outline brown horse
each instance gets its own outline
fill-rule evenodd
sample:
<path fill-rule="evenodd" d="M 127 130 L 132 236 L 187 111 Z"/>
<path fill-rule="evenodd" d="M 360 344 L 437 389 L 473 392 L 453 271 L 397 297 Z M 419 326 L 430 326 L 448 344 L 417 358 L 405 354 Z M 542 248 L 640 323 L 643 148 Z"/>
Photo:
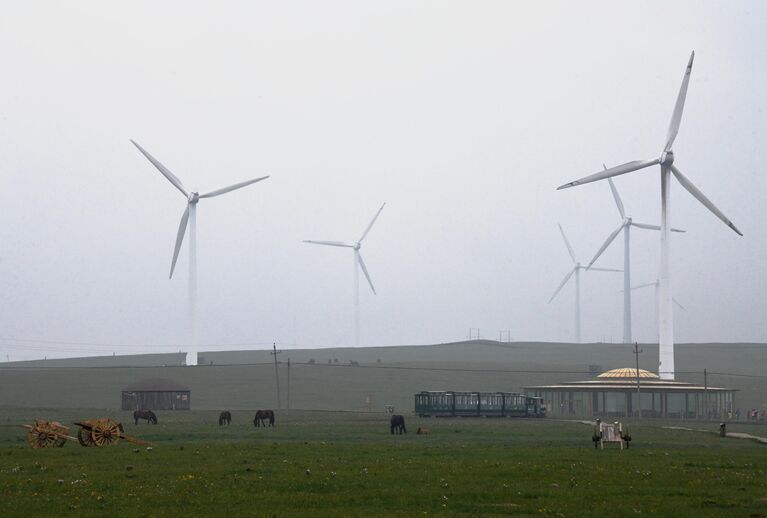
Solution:
<path fill-rule="evenodd" d="M 219 426 L 223 426 L 221 425 L 225 424 L 228 426 L 231 422 L 232 419 L 231 414 L 229 411 L 222 411 L 219 416 Z"/>
<path fill-rule="evenodd" d="M 268 420 L 269 426 L 274 426 L 275 418 L 273 410 L 258 410 L 255 415 L 254 422 L 254 426 L 257 427 L 262 426 L 266 427 L 265 420 Z"/>
<path fill-rule="evenodd" d="M 406 430 L 404 417 L 401 415 L 393 415 L 390 420 L 390 426 L 391 434 L 394 434 L 396 429 L 400 435 L 407 432 Z"/>
<path fill-rule="evenodd" d="M 133 412 L 133 416 L 136 426 L 141 418 L 147 421 L 147 423 L 155 424 L 155 426 L 158 422 L 156 415 L 150 410 L 137 410 Z"/>

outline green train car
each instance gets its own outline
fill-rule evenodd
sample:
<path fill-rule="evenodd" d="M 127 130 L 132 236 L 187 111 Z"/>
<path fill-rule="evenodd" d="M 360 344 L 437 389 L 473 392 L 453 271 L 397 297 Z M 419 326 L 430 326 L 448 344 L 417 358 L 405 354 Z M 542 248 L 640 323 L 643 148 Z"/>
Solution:
<path fill-rule="evenodd" d="M 545 417 L 546 409 L 542 398 L 529 396 L 517 393 L 495 392 L 427 391 L 415 394 L 415 413 L 421 417 Z"/>

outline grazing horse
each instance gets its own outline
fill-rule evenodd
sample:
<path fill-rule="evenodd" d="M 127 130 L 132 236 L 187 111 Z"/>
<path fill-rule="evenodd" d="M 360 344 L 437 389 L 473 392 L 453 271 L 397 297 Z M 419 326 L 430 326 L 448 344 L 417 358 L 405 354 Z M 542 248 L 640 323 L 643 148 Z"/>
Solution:
<path fill-rule="evenodd" d="M 419 427 L 416 432 L 417 435 L 430 435 L 431 433 L 429 429 L 427 428 Z"/>
<path fill-rule="evenodd" d="M 137 410 L 133 412 L 133 416 L 136 426 L 140 419 L 144 419 L 149 423 L 157 425 L 158 421 L 156 415 L 150 410 Z"/>
<path fill-rule="evenodd" d="M 390 420 L 390 428 L 391 434 L 394 434 L 396 429 L 398 432 L 398 434 L 407 433 L 405 425 L 405 421 L 403 415 L 393 415 Z"/>
<path fill-rule="evenodd" d="M 257 427 L 262 426 L 266 427 L 265 419 L 268 420 L 269 426 L 274 426 L 275 418 L 273 410 L 258 410 L 255 415 L 254 422 L 254 426 Z"/>
<path fill-rule="evenodd" d="M 225 424 L 228 426 L 231 422 L 232 418 L 231 417 L 231 413 L 228 411 L 222 411 L 219 416 L 219 426 L 223 426 L 221 425 Z"/>

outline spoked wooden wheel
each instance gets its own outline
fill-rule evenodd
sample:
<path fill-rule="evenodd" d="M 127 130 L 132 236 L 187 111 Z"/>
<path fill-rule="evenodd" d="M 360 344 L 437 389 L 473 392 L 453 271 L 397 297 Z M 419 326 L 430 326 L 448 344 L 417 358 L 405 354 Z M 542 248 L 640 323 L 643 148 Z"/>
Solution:
<path fill-rule="evenodd" d="M 28 443 L 34 448 L 46 448 L 57 447 L 59 436 L 46 425 L 36 423 L 28 433 Z"/>
<path fill-rule="evenodd" d="M 120 425 L 111 419 L 99 419 L 93 426 L 91 433 L 91 437 L 96 446 L 114 445 L 118 444 L 121 437 Z"/>
<path fill-rule="evenodd" d="M 89 447 L 94 445 L 93 439 L 92 439 L 90 430 L 81 427 L 78 431 L 77 437 L 78 441 L 81 445 L 85 447 Z"/>

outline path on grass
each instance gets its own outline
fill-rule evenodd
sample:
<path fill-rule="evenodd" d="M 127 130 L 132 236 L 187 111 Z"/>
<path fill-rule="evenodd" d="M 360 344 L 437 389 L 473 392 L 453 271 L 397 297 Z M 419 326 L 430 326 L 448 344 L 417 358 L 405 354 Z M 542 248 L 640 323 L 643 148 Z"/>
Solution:
<path fill-rule="evenodd" d="M 755 440 L 760 443 L 767 444 L 767 438 L 753 435 L 751 434 L 739 432 L 727 432 L 725 437 L 734 438 Z M 662 426 L 663 429 L 689 431 L 700 432 L 714 434 L 718 434 L 718 431 L 713 431 L 709 429 L 704 429 L 675 426 Z M 595 425 L 595 421 L 576 420 L 574 421 L 570 421 L 589 425 Z"/>
<path fill-rule="evenodd" d="M 751 434 L 739 432 L 727 432 L 726 437 L 742 439 L 748 439 L 755 440 L 763 444 L 767 444 L 767 438 L 753 435 Z M 703 429 L 695 429 L 686 427 L 670 426 L 665 426 L 661 428 L 675 430 L 694 431 L 698 432 L 713 433 L 715 434 L 719 432 Z"/>

